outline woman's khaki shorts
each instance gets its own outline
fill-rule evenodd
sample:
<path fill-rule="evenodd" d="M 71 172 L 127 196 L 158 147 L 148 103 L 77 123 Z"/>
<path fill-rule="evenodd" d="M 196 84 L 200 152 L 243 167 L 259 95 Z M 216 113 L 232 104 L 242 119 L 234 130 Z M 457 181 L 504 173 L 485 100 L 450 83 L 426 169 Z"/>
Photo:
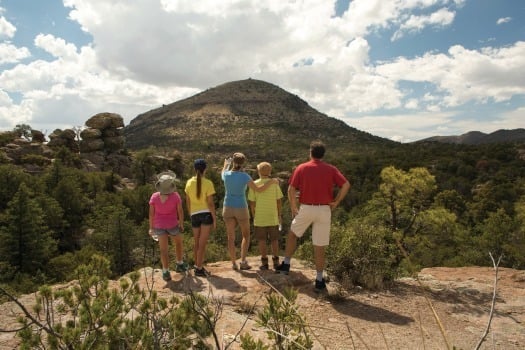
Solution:
<path fill-rule="evenodd" d="M 229 219 L 236 219 L 239 224 L 242 222 L 249 221 L 250 218 L 248 208 L 239 208 L 227 207 L 223 207 L 223 216 L 224 220 Z"/>

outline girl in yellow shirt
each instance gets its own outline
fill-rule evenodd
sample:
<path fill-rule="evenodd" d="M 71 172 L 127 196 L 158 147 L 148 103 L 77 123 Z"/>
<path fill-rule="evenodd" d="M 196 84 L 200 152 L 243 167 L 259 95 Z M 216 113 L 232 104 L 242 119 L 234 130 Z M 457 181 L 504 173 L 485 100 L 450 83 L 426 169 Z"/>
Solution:
<path fill-rule="evenodd" d="M 207 165 L 204 159 L 197 159 L 193 162 L 196 175 L 189 179 L 186 184 L 185 188 L 187 209 L 190 214 L 194 240 L 194 246 L 195 276 L 207 277 L 211 274 L 203 267 L 207 242 L 212 228 L 216 230 L 216 215 L 213 197 L 215 193 L 214 185 L 210 180 L 204 177 Z"/>

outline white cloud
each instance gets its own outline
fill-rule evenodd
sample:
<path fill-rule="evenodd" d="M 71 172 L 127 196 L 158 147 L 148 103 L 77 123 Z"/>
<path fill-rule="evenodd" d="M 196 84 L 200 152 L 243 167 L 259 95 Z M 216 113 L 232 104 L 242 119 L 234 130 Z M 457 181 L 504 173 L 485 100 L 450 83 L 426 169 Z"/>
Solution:
<path fill-rule="evenodd" d="M 70 57 L 74 58 L 76 55 L 77 49 L 75 45 L 70 43 L 66 43 L 64 39 L 53 37 L 55 36 L 48 34 L 46 35 L 42 34 L 38 34 L 34 41 L 36 46 L 41 48 L 58 58 L 66 58 Z"/>
<path fill-rule="evenodd" d="M 407 101 L 404 106 L 407 109 L 417 109 L 419 106 L 418 100 L 413 98 Z"/>
<path fill-rule="evenodd" d="M 513 19 L 510 17 L 506 17 L 502 18 L 499 18 L 497 21 L 497 23 L 498 25 L 510 22 Z"/>
<path fill-rule="evenodd" d="M 31 101 L 25 101 L 19 104 L 15 104 L 6 92 L 0 89 L 0 125 L 10 126 L 2 129 L 11 129 L 17 124 L 22 123 L 26 123 L 26 124 L 30 122 L 33 114 L 33 107 Z"/>
<path fill-rule="evenodd" d="M 30 53 L 28 49 L 24 47 L 19 48 L 14 45 L 7 43 L 0 43 L 0 65 L 10 63 L 14 63 L 18 62 L 23 59 L 30 57 Z"/>
<path fill-rule="evenodd" d="M 447 96 L 440 103 L 445 107 L 453 107 L 472 101 L 484 103 L 491 101 L 499 102 L 508 100 L 515 95 L 525 94 L 525 60 L 520 58 L 525 56 L 525 42 L 518 42 L 511 46 L 500 48 L 485 48 L 478 50 L 468 50 L 459 45 L 451 47 L 448 54 L 429 54 L 413 59 L 400 58 L 392 62 L 379 65 L 376 69 L 378 73 L 393 81 L 404 80 L 419 82 L 428 82 L 434 84 L 439 91 Z"/>
<path fill-rule="evenodd" d="M 375 130 L 374 135 L 379 136 L 401 142 L 410 142 L 437 135 L 431 133 L 437 128 L 442 128 L 448 135 L 460 131 L 453 126 L 453 113 L 434 113 L 422 112 L 416 113 L 410 112 L 410 114 L 396 114 L 361 116 L 354 118 L 343 118 L 344 121 L 360 130 Z"/>
<path fill-rule="evenodd" d="M 17 28 L 8 21 L 6 19 L 3 15 L 1 18 L 0 16 L 0 38 L 11 38 L 15 35 L 16 29 Z"/>
<path fill-rule="evenodd" d="M 450 25 L 453 21 L 456 13 L 445 8 L 443 8 L 427 16 L 421 16 L 411 15 L 405 22 L 401 24 L 400 28 L 394 34 L 391 39 L 392 41 L 397 40 L 404 36 L 405 33 L 419 32 L 425 28 L 431 26 L 445 26 Z"/>

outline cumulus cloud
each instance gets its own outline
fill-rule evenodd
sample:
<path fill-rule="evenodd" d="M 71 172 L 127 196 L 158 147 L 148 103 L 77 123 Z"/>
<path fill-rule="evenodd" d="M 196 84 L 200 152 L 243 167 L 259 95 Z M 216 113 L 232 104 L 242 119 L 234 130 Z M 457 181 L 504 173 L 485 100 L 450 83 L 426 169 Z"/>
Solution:
<path fill-rule="evenodd" d="M 451 47 L 448 54 L 434 54 L 430 53 L 413 59 L 399 58 L 392 62 L 382 64 L 375 67 L 378 73 L 394 81 L 403 80 L 418 82 L 428 82 L 433 84 L 439 92 L 445 95 L 441 102 L 442 107 L 453 107 L 472 101 L 484 103 L 488 101 L 499 102 L 509 100 L 513 95 L 525 95 L 525 61 L 520 58 L 525 56 L 525 42 L 518 42 L 511 46 L 500 48 L 493 48 L 489 47 L 478 50 L 470 50 L 458 45 Z"/>
<path fill-rule="evenodd" d="M 8 38 L 12 38 L 15 34 L 16 30 L 16 27 L 8 21 L 6 19 L 3 15 L 1 18 L 0 16 L 0 39 Z"/>
<path fill-rule="evenodd" d="M 64 39 L 54 37 L 53 35 L 49 35 L 39 34 L 35 39 L 35 46 L 39 47 L 43 49 L 54 56 L 58 58 L 64 58 L 73 57 L 76 55 L 77 49 L 75 45 L 70 43 L 66 43 Z"/>
<path fill-rule="evenodd" d="M 20 48 L 8 43 L 0 43 L 0 65 L 10 63 L 14 63 L 18 62 L 23 59 L 30 57 L 30 51 L 25 47 Z"/>

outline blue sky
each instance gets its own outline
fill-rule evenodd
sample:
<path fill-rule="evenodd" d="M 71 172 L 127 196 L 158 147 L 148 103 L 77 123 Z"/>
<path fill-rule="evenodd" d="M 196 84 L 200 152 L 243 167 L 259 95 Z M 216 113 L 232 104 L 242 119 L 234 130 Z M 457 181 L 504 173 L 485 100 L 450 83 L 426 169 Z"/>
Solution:
<path fill-rule="evenodd" d="M 299 96 L 320 112 L 343 120 L 351 126 L 375 135 L 403 142 L 409 142 L 436 135 L 457 135 L 476 130 L 484 132 L 525 127 L 525 0 L 266 0 L 193 1 L 173 0 L 0 0 L 0 130 L 11 130 L 16 124 L 24 123 L 48 133 L 54 130 L 81 126 L 93 115 L 100 112 L 120 113 L 127 124 L 139 114 L 229 81 L 251 78 L 265 80 Z"/>

